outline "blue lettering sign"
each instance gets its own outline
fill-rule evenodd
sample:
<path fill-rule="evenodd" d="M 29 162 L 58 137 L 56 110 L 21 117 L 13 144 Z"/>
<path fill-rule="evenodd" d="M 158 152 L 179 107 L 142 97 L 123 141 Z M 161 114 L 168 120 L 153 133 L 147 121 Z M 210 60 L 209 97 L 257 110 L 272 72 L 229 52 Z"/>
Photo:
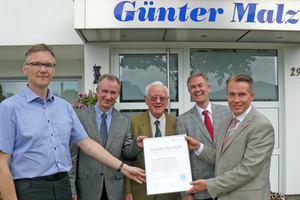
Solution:
<path fill-rule="evenodd" d="M 125 11 L 126 14 L 124 15 L 126 16 L 124 20 L 122 19 L 124 7 L 125 4 L 131 4 L 134 9 L 135 7 L 135 2 L 124 1 L 117 4 L 117 5 L 114 10 L 114 14 L 115 18 L 119 21 L 133 21 L 134 19 L 135 11 Z"/>
<path fill-rule="evenodd" d="M 123 1 L 118 3 L 115 7 L 114 11 L 114 15 L 115 19 L 121 22 L 137 21 L 144 22 L 152 22 L 156 21 L 161 22 L 173 22 L 175 21 L 184 22 L 189 20 L 195 22 L 216 22 L 224 12 L 224 8 L 213 8 L 195 7 L 191 8 L 187 2 L 182 7 L 156 7 L 153 0 L 147 1 L 147 0 L 143 2 L 143 5 L 138 5 L 138 1 Z M 265 24 L 263 23 L 271 24 L 275 23 L 280 24 L 297 24 L 299 20 L 299 10 L 286 10 L 284 4 L 275 4 L 277 7 L 274 9 L 261 8 L 261 5 L 258 3 L 233 3 L 233 12 L 232 18 L 230 22 L 237 23 L 256 23 Z"/>
<path fill-rule="evenodd" d="M 216 9 L 214 8 L 206 9 L 201 7 L 195 8 L 188 14 L 189 8 L 187 3 L 183 6 L 176 9 L 172 7 L 166 8 L 162 7 L 155 9 L 153 1 L 148 2 L 144 1 L 144 7 L 140 7 L 136 8 L 136 1 L 131 2 L 129 1 L 122 1 L 115 6 L 114 13 L 115 18 L 119 21 L 125 22 L 137 20 L 141 22 L 147 21 L 151 22 L 156 20 L 164 22 L 165 21 L 174 22 L 172 21 L 178 20 L 181 22 L 186 22 L 189 18 L 193 21 L 197 22 L 201 22 L 207 20 L 207 17 L 209 22 L 215 22 L 217 14 L 223 14 L 224 10 L 221 8 Z"/>
<path fill-rule="evenodd" d="M 258 10 L 257 7 L 257 3 L 248 3 L 245 9 L 243 3 L 234 3 L 234 10 L 233 17 L 231 21 L 232 22 L 236 22 L 236 17 L 240 23 L 244 17 L 246 18 L 245 22 L 252 23 L 257 23 L 255 20 L 256 18 L 259 23 L 267 23 L 271 24 L 275 22 L 278 24 L 286 23 L 295 24 L 299 21 L 299 18 L 294 17 L 299 13 L 299 10 L 296 11 L 292 10 L 288 10 L 285 14 L 285 15 L 288 19 L 284 19 L 284 4 L 277 4 L 277 10 L 270 10 L 264 9 Z"/>
<path fill-rule="evenodd" d="M 244 22 L 254 22 L 255 18 L 256 8 L 257 4 L 252 3 L 248 4 L 246 8 L 244 10 L 244 6 L 243 3 L 234 3 L 235 5 L 234 9 L 233 18 L 231 22 L 237 22 L 233 19 L 235 18 L 235 14 L 237 13 L 238 19 L 240 23 L 244 17 L 247 12 L 247 20 Z"/>

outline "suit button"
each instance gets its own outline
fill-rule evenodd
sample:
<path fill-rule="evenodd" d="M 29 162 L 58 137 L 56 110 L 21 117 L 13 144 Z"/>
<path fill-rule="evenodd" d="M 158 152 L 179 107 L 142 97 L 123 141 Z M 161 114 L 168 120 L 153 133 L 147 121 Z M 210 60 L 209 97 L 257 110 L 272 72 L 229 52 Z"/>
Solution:
<path fill-rule="evenodd" d="M 101 176 L 103 176 L 103 173 L 100 173 Z"/>

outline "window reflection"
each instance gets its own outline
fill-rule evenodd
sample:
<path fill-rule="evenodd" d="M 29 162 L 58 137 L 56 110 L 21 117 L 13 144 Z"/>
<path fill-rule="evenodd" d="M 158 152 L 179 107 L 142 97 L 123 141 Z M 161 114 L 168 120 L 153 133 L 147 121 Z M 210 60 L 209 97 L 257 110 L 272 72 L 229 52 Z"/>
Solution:
<path fill-rule="evenodd" d="M 53 94 L 62 98 L 66 100 L 73 105 L 74 101 L 74 100 L 78 98 L 78 89 L 79 81 L 77 80 L 55 80 L 53 79 L 49 86 L 49 88 Z M 23 79 L 25 80 L 6 80 L 0 81 L 1 86 L 0 87 L 0 102 L 7 98 L 8 98 L 19 92 L 24 90 L 27 85 L 27 80 Z"/>
<path fill-rule="evenodd" d="M 191 74 L 200 71 L 208 75 L 212 88 L 210 95 L 210 99 L 213 101 L 226 101 L 226 81 L 228 77 L 242 73 L 251 75 L 255 83 L 254 91 L 255 95 L 254 101 L 278 101 L 277 63 L 277 50 L 255 50 L 233 49 L 191 49 L 190 55 L 191 67 Z"/>
<path fill-rule="evenodd" d="M 153 55 L 149 54 L 122 54 L 119 56 L 120 62 L 120 79 L 122 83 L 122 90 L 120 96 L 120 102 L 144 102 L 144 95 L 145 89 L 147 85 L 154 81 L 161 81 L 165 85 L 167 85 L 167 58 L 166 54 L 157 54 Z M 178 101 L 178 54 L 171 54 L 170 57 L 170 98 L 172 102 Z"/>

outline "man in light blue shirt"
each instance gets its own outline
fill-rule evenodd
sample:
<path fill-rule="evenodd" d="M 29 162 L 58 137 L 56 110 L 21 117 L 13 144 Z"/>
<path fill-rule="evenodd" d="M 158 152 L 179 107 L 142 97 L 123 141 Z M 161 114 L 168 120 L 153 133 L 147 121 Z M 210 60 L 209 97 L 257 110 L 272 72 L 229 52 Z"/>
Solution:
<path fill-rule="evenodd" d="M 143 170 L 125 165 L 110 154 L 100 145 L 89 138 L 77 117 L 71 105 L 61 98 L 52 95 L 48 88 L 48 86 L 54 76 L 55 66 L 55 55 L 52 48 L 44 44 L 38 44 L 29 48 L 25 54 L 25 62 L 23 66 L 23 72 L 28 78 L 28 85 L 25 90 L 4 101 L 0 105 L 0 190 L 4 198 L 12 200 L 17 198 L 27 200 L 54 199 L 61 200 L 72 199 L 69 180 L 66 172 L 70 170 L 72 166 L 69 149 L 69 144 L 75 143 L 87 154 L 93 157 L 97 160 L 117 170 L 140 183 L 144 180 L 145 175 Z"/>

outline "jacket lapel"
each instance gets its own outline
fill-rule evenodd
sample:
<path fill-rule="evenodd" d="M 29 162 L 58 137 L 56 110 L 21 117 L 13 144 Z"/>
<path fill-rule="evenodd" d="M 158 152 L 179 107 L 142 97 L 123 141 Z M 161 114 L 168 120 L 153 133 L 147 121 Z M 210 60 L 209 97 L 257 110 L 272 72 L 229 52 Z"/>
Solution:
<path fill-rule="evenodd" d="M 142 117 L 141 124 L 140 122 L 140 127 L 141 133 L 138 134 L 146 136 L 150 138 L 154 137 L 153 136 L 152 134 L 152 130 L 151 126 L 150 121 L 149 111 L 146 111 Z"/>
<path fill-rule="evenodd" d="M 112 116 L 111 123 L 109 129 L 108 137 L 106 147 L 107 150 L 113 141 L 115 136 L 119 131 L 118 131 L 120 128 L 120 113 L 116 112 L 115 108 L 113 108 L 112 112 Z"/>
<path fill-rule="evenodd" d="M 241 132 L 249 125 L 255 112 L 255 111 L 252 107 L 250 111 L 248 114 L 244 119 L 239 125 L 236 130 L 235 130 L 230 138 L 226 143 L 224 147 L 222 152 L 224 152 L 230 145 L 235 139 L 239 134 L 243 134 Z M 230 124 L 232 120 L 232 119 L 231 117 Z M 227 133 L 227 130 L 226 131 Z M 225 136 L 224 137 L 225 139 Z"/>
<path fill-rule="evenodd" d="M 217 130 L 219 130 L 219 127 L 220 123 L 223 119 L 222 117 L 221 119 L 221 114 L 220 110 L 215 104 L 211 104 L 212 108 L 213 118 L 213 124 L 214 134 L 214 138 L 217 138 Z"/>
<path fill-rule="evenodd" d="M 213 143 L 213 142 L 209 133 L 200 115 L 196 106 L 196 104 L 191 111 L 191 116 L 195 123 L 203 134 L 204 134 L 211 143 Z"/>
<path fill-rule="evenodd" d="M 176 127 L 176 119 L 175 121 L 171 119 L 169 114 L 165 113 L 166 117 L 166 133 L 165 131 L 166 136 L 169 136 L 174 135 L 175 125 Z"/>
<path fill-rule="evenodd" d="M 100 143 L 101 142 L 99 129 L 98 126 L 96 118 L 95 109 L 94 111 L 94 106 L 90 106 L 87 111 L 87 114 L 86 119 L 88 123 L 90 131 L 87 132 L 91 133 L 90 137 L 95 140 L 95 141 Z"/>

